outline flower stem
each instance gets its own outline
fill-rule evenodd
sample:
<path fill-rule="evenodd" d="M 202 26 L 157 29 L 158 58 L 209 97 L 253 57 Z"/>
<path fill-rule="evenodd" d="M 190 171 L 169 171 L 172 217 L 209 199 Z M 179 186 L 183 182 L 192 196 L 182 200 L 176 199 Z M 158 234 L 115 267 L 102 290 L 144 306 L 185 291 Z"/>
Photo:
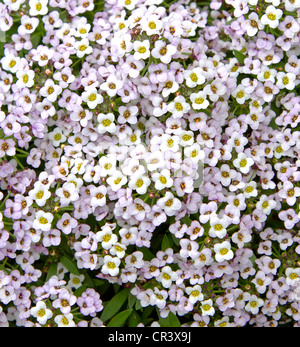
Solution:
<path fill-rule="evenodd" d="M 23 170 L 24 170 L 24 166 L 23 165 L 20 161 L 15 155 L 14 158 L 18 164 L 21 168 Z"/>

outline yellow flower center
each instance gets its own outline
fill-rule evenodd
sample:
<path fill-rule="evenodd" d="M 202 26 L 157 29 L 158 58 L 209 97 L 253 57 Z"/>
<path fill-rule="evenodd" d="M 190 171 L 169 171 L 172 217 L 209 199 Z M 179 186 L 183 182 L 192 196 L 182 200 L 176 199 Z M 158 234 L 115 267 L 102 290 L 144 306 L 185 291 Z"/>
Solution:
<path fill-rule="evenodd" d="M 167 182 L 167 181 L 166 177 L 162 176 L 160 176 L 159 179 L 162 184 L 166 184 Z"/>
<path fill-rule="evenodd" d="M 220 254 L 222 255 L 226 255 L 228 253 L 228 249 L 227 248 L 224 248 L 220 249 Z"/>
<path fill-rule="evenodd" d="M 109 125 L 112 123 L 109 119 L 105 119 L 102 121 L 102 125 L 105 127 L 111 126 Z"/>
<path fill-rule="evenodd" d="M 145 183 L 144 182 L 142 179 L 138 179 L 136 183 L 136 187 L 139 187 L 137 188 L 143 187 L 141 186 Z"/>
<path fill-rule="evenodd" d="M 198 77 L 196 73 L 191 73 L 190 78 L 193 82 L 197 82 L 198 81 Z"/>
<path fill-rule="evenodd" d="M 142 54 L 146 52 L 146 48 L 143 46 L 142 46 L 138 48 L 138 52 Z"/>
<path fill-rule="evenodd" d="M 268 13 L 270 14 L 267 14 L 267 17 L 271 20 L 276 20 L 276 15 L 272 13 Z"/>
<path fill-rule="evenodd" d="M 175 109 L 178 111 L 182 111 L 183 109 L 183 107 L 181 103 L 177 102 L 175 104 Z"/>
<path fill-rule="evenodd" d="M 247 163 L 247 160 L 246 159 L 242 159 L 240 162 L 240 167 L 246 167 Z"/>
<path fill-rule="evenodd" d="M 40 224 L 44 224 L 44 225 L 48 223 L 48 221 L 45 217 L 41 217 L 40 216 L 39 221 Z"/>

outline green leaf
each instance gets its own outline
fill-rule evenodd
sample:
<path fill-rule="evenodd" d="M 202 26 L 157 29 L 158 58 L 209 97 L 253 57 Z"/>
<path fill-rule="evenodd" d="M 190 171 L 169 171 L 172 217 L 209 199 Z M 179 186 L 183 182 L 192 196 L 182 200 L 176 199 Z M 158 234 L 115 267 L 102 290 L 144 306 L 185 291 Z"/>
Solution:
<path fill-rule="evenodd" d="M 171 312 L 169 312 L 168 316 L 165 318 L 160 317 L 158 321 L 161 327 L 181 327 L 181 324 L 177 317 Z"/>
<path fill-rule="evenodd" d="M 45 282 L 46 282 L 53 276 L 57 274 L 57 264 L 56 262 L 52 262 L 47 273 L 46 279 Z"/>
<path fill-rule="evenodd" d="M 137 326 L 141 321 L 141 319 L 137 312 L 133 310 L 133 311 L 128 320 L 128 326 L 131 327 L 137 327 Z"/>
<path fill-rule="evenodd" d="M 136 300 L 136 296 L 132 295 L 133 294 L 129 293 L 128 302 L 128 307 L 131 308 L 135 305 L 137 298 Z"/>
<path fill-rule="evenodd" d="M 149 249 L 145 247 L 141 247 L 139 250 L 143 253 L 144 257 L 144 259 L 148 261 L 152 260 L 155 256 L 154 255 Z"/>
<path fill-rule="evenodd" d="M 42 34 L 39 32 L 34 32 L 36 33 L 32 34 L 31 39 L 30 39 L 32 43 L 34 49 L 35 48 L 38 46 L 42 39 Z"/>
<path fill-rule="evenodd" d="M 0 57 L 3 57 L 4 53 L 4 46 L 5 42 L 0 42 Z"/>
<path fill-rule="evenodd" d="M 181 222 L 184 224 L 188 224 L 186 225 L 190 226 L 192 221 L 191 220 L 189 217 L 185 216 L 182 218 L 181 217 Z"/>
<path fill-rule="evenodd" d="M 164 251 L 170 247 L 170 243 L 169 239 L 167 235 L 164 235 L 162 242 L 162 247 L 161 245 L 162 251 Z"/>
<path fill-rule="evenodd" d="M 236 50 L 233 50 L 234 54 L 236 58 L 239 62 L 239 63 L 243 64 L 244 62 L 244 58 L 245 60 L 246 56 L 240 52 Z"/>
<path fill-rule="evenodd" d="M 142 314 L 142 321 L 144 322 L 146 318 L 148 318 L 152 313 L 154 309 L 154 307 L 152 306 L 147 306 L 144 310 Z"/>
<path fill-rule="evenodd" d="M 143 306 L 142 308 L 140 300 L 137 300 L 135 305 L 135 309 L 138 310 L 142 310 L 143 312 Z"/>
<path fill-rule="evenodd" d="M 77 297 L 81 296 L 81 295 L 88 287 L 88 285 L 86 284 L 84 284 L 77 289 L 76 290 L 74 293 L 75 296 Z"/>
<path fill-rule="evenodd" d="M 63 255 L 60 259 L 61 263 L 65 266 L 67 270 L 77 276 L 81 275 L 80 274 L 77 268 L 77 267 L 71 260 L 64 256 Z"/>
<path fill-rule="evenodd" d="M 113 317 L 120 309 L 126 301 L 128 298 L 130 289 L 126 288 L 117 293 L 111 300 L 107 302 L 105 306 L 101 316 L 100 319 L 105 322 L 106 321 Z"/>
<path fill-rule="evenodd" d="M 181 324 L 177 317 L 174 313 L 170 312 L 169 311 L 168 319 L 169 323 L 169 327 L 181 327 Z"/>
<path fill-rule="evenodd" d="M 132 313 L 133 309 L 128 309 L 124 311 L 123 311 L 118 314 L 113 318 L 111 320 L 107 326 L 108 327 L 122 327 L 125 323 L 127 319 L 130 315 Z"/>
<path fill-rule="evenodd" d="M 176 246 L 179 246 L 179 240 L 174 234 L 170 235 L 172 236 L 172 240 Z"/>

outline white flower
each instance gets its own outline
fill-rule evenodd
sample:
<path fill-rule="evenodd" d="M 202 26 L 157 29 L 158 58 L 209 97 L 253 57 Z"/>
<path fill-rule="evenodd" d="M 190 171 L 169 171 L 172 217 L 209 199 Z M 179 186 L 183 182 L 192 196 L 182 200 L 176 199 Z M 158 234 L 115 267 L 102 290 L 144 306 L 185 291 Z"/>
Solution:
<path fill-rule="evenodd" d="M 182 204 L 180 200 L 174 197 L 174 196 L 171 192 L 167 191 L 164 197 L 159 199 L 157 202 L 158 207 L 159 206 L 165 211 L 166 215 L 171 216 L 175 215 L 180 208 L 181 208 Z"/>
<path fill-rule="evenodd" d="M 156 58 L 162 60 L 160 61 L 166 64 L 170 63 L 172 57 L 177 51 L 177 47 L 171 44 L 167 44 L 163 41 L 161 40 L 157 40 L 155 43 L 155 47 L 152 49 L 151 54 L 154 58 Z"/>
<path fill-rule="evenodd" d="M 156 277 L 156 280 L 162 283 L 162 286 L 165 288 L 171 288 L 169 287 L 173 284 L 171 283 L 175 281 L 178 279 L 178 274 L 174 271 L 172 270 L 170 266 L 164 266 L 161 270 L 161 271 L 158 277 Z"/>
<path fill-rule="evenodd" d="M 202 301 L 201 304 L 202 315 L 204 316 L 209 315 L 209 316 L 213 316 L 215 312 L 215 309 L 213 307 L 213 303 L 212 299 L 207 299 L 209 300 Z"/>
<path fill-rule="evenodd" d="M 125 255 L 125 252 L 127 247 L 121 243 L 119 242 L 117 242 L 113 244 L 109 251 L 110 251 L 110 254 L 114 256 L 115 254 L 118 258 L 122 259 Z"/>
<path fill-rule="evenodd" d="M 218 218 L 215 212 L 212 213 L 211 212 L 210 223 L 209 235 L 212 237 L 216 237 L 221 238 L 225 237 L 227 230 L 228 223 L 229 223 L 227 219 Z"/>
<path fill-rule="evenodd" d="M 256 274 L 255 278 L 252 280 L 251 281 L 256 287 L 257 292 L 261 294 L 262 294 L 266 291 L 266 287 L 272 282 L 271 277 L 267 276 L 266 275 L 264 271 L 259 270 Z"/>
<path fill-rule="evenodd" d="M 34 17 L 35 16 L 41 15 L 45 15 L 48 13 L 48 9 L 47 4 L 48 4 L 48 0 L 29 0 L 29 8 L 30 6 L 29 12 L 30 16 Z"/>
<path fill-rule="evenodd" d="M 221 182 L 223 186 L 229 186 L 231 182 L 231 181 L 237 174 L 238 173 L 234 170 L 230 168 L 228 164 L 224 164 L 220 167 L 220 171 L 217 172 L 214 178 Z"/>
<path fill-rule="evenodd" d="M 98 242 L 101 242 L 101 245 L 103 249 L 108 250 L 118 241 L 118 239 L 117 235 L 113 233 L 112 229 L 109 227 L 104 227 L 102 230 L 97 232 L 96 235 Z"/>
<path fill-rule="evenodd" d="M 88 88 L 86 91 L 82 92 L 81 99 L 82 97 L 82 101 L 86 102 L 88 106 L 90 109 L 94 109 L 97 105 L 102 103 L 103 102 L 103 98 L 102 95 L 98 93 L 97 89 L 94 87 L 90 87 L 92 88 Z"/>
<path fill-rule="evenodd" d="M 154 152 L 149 153 L 146 159 L 147 169 L 152 172 L 158 169 L 162 169 L 164 166 L 165 161 L 164 159 L 164 155 L 162 151 L 159 150 Z"/>
<path fill-rule="evenodd" d="M 106 197 L 107 189 L 104 185 L 100 185 L 102 186 L 92 187 L 90 190 L 91 201 L 90 203 L 92 208 L 95 209 L 95 207 L 100 206 L 100 207 L 105 205 L 106 203 Z"/>
<path fill-rule="evenodd" d="M 173 73 L 168 73 L 167 80 L 166 82 L 165 80 L 164 86 L 162 90 L 162 94 L 163 98 L 167 98 L 170 94 L 174 93 L 179 89 L 179 85 L 176 81 L 176 79 Z M 161 101 L 158 99 L 163 100 L 158 97 L 157 99 L 156 97 L 157 103 L 155 106 L 162 108 L 161 105 L 162 107 Z"/>
<path fill-rule="evenodd" d="M 126 134 L 126 137 L 123 139 L 121 140 L 120 138 L 120 144 L 122 145 L 135 146 L 141 143 L 141 139 L 142 131 L 138 129 L 136 129 L 130 134 Z"/>
<path fill-rule="evenodd" d="M 144 175 L 136 175 L 130 179 L 128 185 L 130 189 L 136 190 L 137 193 L 143 195 L 141 194 L 145 194 L 149 185 L 150 185 L 151 181 L 149 177 Z"/>
<path fill-rule="evenodd" d="M 254 181 L 252 181 L 248 183 L 247 182 L 244 188 L 244 192 L 243 193 L 246 198 L 255 197 L 258 195 L 258 192 L 256 188 L 257 187 L 257 183 Z"/>
<path fill-rule="evenodd" d="M 232 95 L 236 100 L 239 104 L 244 104 L 246 100 L 250 98 L 250 95 L 246 93 L 245 88 L 241 83 L 232 93 Z"/>
<path fill-rule="evenodd" d="M 300 281 L 300 268 L 287 268 L 285 272 L 286 278 L 286 283 L 291 286 Z"/>
<path fill-rule="evenodd" d="M 154 35 L 159 33 L 163 26 L 163 24 L 161 20 L 160 19 L 159 20 L 157 15 L 151 14 L 153 15 L 151 15 L 147 17 L 143 17 L 140 22 L 140 25 L 143 31 L 144 30 L 147 34 L 149 36 Z"/>
<path fill-rule="evenodd" d="M 272 209 L 274 209 L 276 205 L 276 201 L 272 199 L 265 195 L 263 195 L 259 198 L 261 199 L 256 203 L 256 208 L 263 211 L 264 214 L 269 215 Z"/>
<path fill-rule="evenodd" d="M 116 129 L 116 125 L 114 122 L 114 114 L 112 113 L 105 114 L 101 113 L 98 116 L 97 121 L 98 119 L 98 124 L 97 129 L 100 134 L 104 134 L 105 132 L 114 133 Z"/>
<path fill-rule="evenodd" d="M 234 255 L 232 249 L 231 251 L 231 246 L 230 242 L 226 241 L 223 241 L 225 242 L 214 244 L 215 257 L 217 261 L 217 262 L 221 262 L 225 260 L 229 260 L 233 258 Z"/>
<path fill-rule="evenodd" d="M 128 10 L 131 11 L 133 10 L 138 2 L 138 0 L 120 0 L 118 3 L 119 6 L 124 7 Z"/>
<path fill-rule="evenodd" d="M 297 9 L 300 8 L 300 0 L 285 0 L 284 3 L 285 3 L 285 7 L 286 11 L 293 12 Z"/>
<path fill-rule="evenodd" d="M 192 108 L 196 110 L 201 109 L 205 109 L 209 106 L 209 102 L 207 99 L 207 95 L 204 91 L 200 91 L 196 93 L 192 93 L 190 96 L 190 99 L 192 103 Z"/>
<path fill-rule="evenodd" d="M 180 140 L 179 136 L 176 135 L 164 134 L 161 136 L 161 140 L 160 149 L 163 153 L 170 150 L 174 152 L 178 152 L 179 148 L 179 144 Z"/>
<path fill-rule="evenodd" d="M 288 72 L 289 73 L 282 72 L 278 72 L 276 77 L 277 79 L 276 85 L 281 89 L 283 89 L 285 88 L 289 90 L 293 90 L 295 87 L 295 85 L 296 75 L 292 73 Z"/>
<path fill-rule="evenodd" d="M 117 257 L 113 257 L 109 255 L 106 255 L 104 258 L 104 263 L 101 269 L 102 273 L 105 274 L 109 274 L 110 276 L 114 276 L 118 275 L 119 271 L 119 266 L 121 262 L 121 260 Z"/>
<path fill-rule="evenodd" d="M 150 49 L 149 51 L 150 45 L 150 44 L 149 40 L 146 40 L 142 41 L 135 41 L 133 44 L 133 48 L 135 52 L 134 55 L 134 59 L 136 60 L 145 59 L 149 58 L 150 54 Z"/>
<path fill-rule="evenodd" d="M 110 74 L 107 78 L 105 82 L 104 82 L 100 85 L 100 89 L 104 91 L 111 97 L 113 97 L 117 94 L 118 90 L 122 89 L 124 84 L 124 83 L 122 80 L 118 79 L 118 77 L 113 74 Z"/>
<path fill-rule="evenodd" d="M 173 183 L 173 179 L 170 176 L 170 171 L 167 169 L 163 169 L 162 171 L 158 173 L 159 172 L 153 173 L 153 174 L 151 178 L 155 183 L 155 187 L 157 190 L 161 190 L 165 188 L 169 188 L 171 187 Z"/>
<path fill-rule="evenodd" d="M 197 164 L 202 160 L 205 158 L 205 154 L 204 149 L 203 151 L 198 143 L 194 143 L 190 146 L 188 146 L 184 147 L 184 153 L 185 157 L 189 158 L 193 163 Z"/>
<path fill-rule="evenodd" d="M 145 166 L 140 164 L 140 162 L 138 159 L 132 158 L 126 158 L 124 162 L 122 163 L 121 168 L 122 172 L 126 175 L 131 177 L 134 176 L 138 176 L 143 175 L 146 171 Z"/>
<path fill-rule="evenodd" d="M 35 201 L 37 205 L 41 207 L 45 205 L 47 200 L 50 198 L 51 194 L 51 193 L 48 189 L 48 187 L 46 187 L 42 184 L 41 183 L 37 183 L 32 190 L 30 190 L 28 194 L 31 199 Z"/>
<path fill-rule="evenodd" d="M 121 106 L 120 106 L 118 110 L 120 114 L 118 118 L 118 123 L 122 124 L 126 123 L 135 124 L 137 123 L 137 117 L 136 117 L 139 111 L 137 106 L 133 105 L 134 106 L 127 106 L 129 107 Z"/>
<path fill-rule="evenodd" d="M 43 87 L 39 90 L 40 95 L 46 98 L 51 102 L 55 102 L 59 94 L 61 94 L 62 90 L 62 87 L 58 85 L 56 85 L 52 79 L 47 79 Z"/>
<path fill-rule="evenodd" d="M 51 310 L 47 308 L 46 304 L 42 301 L 38 301 L 35 307 L 32 307 L 30 310 L 31 315 L 36 318 L 39 324 L 44 325 L 47 321 L 47 320 L 51 318 L 53 314 Z"/>
<path fill-rule="evenodd" d="M 34 32 L 39 23 L 39 19 L 35 17 L 29 17 L 28 15 L 25 15 L 21 16 L 21 25 L 18 26 L 18 34 L 22 36 L 26 34 L 30 34 Z"/>
<path fill-rule="evenodd" d="M 281 18 L 283 13 L 281 9 L 278 9 L 272 5 L 269 5 L 266 9 L 265 13 L 261 18 L 261 23 L 265 25 L 269 25 L 271 28 L 275 28 L 277 27 L 279 23 L 279 19 Z"/>
<path fill-rule="evenodd" d="M 75 42 L 74 46 L 76 50 L 76 54 L 78 58 L 82 58 L 85 54 L 89 54 L 92 53 L 93 49 L 89 44 L 89 40 L 86 38 L 81 39 L 83 40 L 77 41 Z"/>
<path fill-rule="evenodd" d="M 152 306 L 156 306 L 160 309 L 163 309 L 166 305 L 166 300 L 168 296 L 168 292 L 165 290 L 160 290 L 156 287 L 155 286 L 154 291 L 150 298 L 150 303 Z"/>
<path fill-rule="evenodd" d="M 203 90 L 209 97 L 212 102 L 216 102 L 219 98 L 221 96 L 225 94 L 227 90 L 227 89 L 223 82 L 220 78 L 217 78 L 214 80 L 209 84 L 205 86 Z"/>
<path fill-rule="evenodd" d="M 125 262 L 126 266 L 131 267 L 133 267 L 137 269 L 142 269 L 144 265 L 144 261 L 143 257 L 144 257 L 143 253 L 140 251 L 136 251 L 126 257 L 125 260 Z"/>
<path fill-rule="evenodd" d="M 53 131 L 49 133 L 49 139 L 52 140 L 52 145 L 56 147 L 60 145 L 60 143 L 62 143 L 66 141 L 66 136 L 65 136 L 60 128 L 56 127 Z"/>
<path fill-rule="evenodd" d="M 60 198 L 60 203 L 62 207 L 69 205 L 69 203 L 76 201 L 79 197 L 75 184 L 71 182 L 65 182 L 62 187 L 59 188 L 55 191 L 56 195 Z"/>
<path fill-rule="evenodd" d="M 192 287 L 186 287 L 185 291 L 189 296 L 189 301 L 193 304 L 194 304 L 198 301 L 202 301 L 204 299 L 204 295 L 201 293 L 202 289 L 200 285 L 196 284 L 198 285 L 196 285 Z"/>
<path fill-rule="evenodd" d="M 76 31 L 74 34 L 76 37 L 84 38 L 87 38 L 89 32 L 91 27 L 91 24 L 87 23 L 86 20 L 80 20 L 81 21 L 77 24 Z M 83 18 L 82 16 L 81 18 Z"/>
<path fill-rule="evenodd" d="M 74 321 L 73 320 L 73 315 L 72 313 L 68 313 L 70 314 L 60 315 L 55 316 L 54 320 L 58 327 L 75 327 L 76 325 Z"/>
<path fill-rule="evenodd" d="M 178 95 L 180 96 L 176 96 L 174 100 L 169 103 L 167 107 L 167 110 L 172 113 L 172 115 L 176 120 L 176 118 L 180 118 L 186 113 L 190 110 L 191 107 L 190 106 L 182 95 Z"/>
<path fill-rule="evenodd" d="M 191 88 L 193 88 L 204 83 L 205 82 L 205 78 L 202 73 L 204 71 L 199 67 L 198 67 L 188 70 L 185 71 L 184 76 L 186 83 L 187 86 Z"/>
<path fill-rule="evenodd" d="M 252 238 L 251 235 L 247 229 L 240 229 L 240 230 L 234 233 L 231 238 L 233 242 L 237 244 L 238 248 L 243 248 L 245 243 L 246 243 L 250 242 Z"/>
<path fill-rule="evenodd" d="M 29 88 L 33 86 L 34 82 L 34 78 L 35 74 L 33 70 L 26 70 L 28 71 L 22 70 L 18 70 L 16 73 L 16 75 L 18 79 L 16 83 L 17 86 L 21 89 L 27 87 Z"/>
<path fill-rule="evenodd" d="M 257 76 L 257 79 L 262 82 L 269 81 L 270 81 L 273 83 L 275 83 L 275 78 L 277 74 L 277 70 L 275 69 L 269 68 L 268 66 L 264 65 L 263 64 L 260 68 L 260 72 Z"/>
<path fill-rule="evenodd" d="M 264 302 L 261 298 L 259 298 L 255 295 L 251 295 L 247 304 L 245 307 L 245 310 L 252 313 L 252 314 L 256 315 L 259 311 L 259 307 L 263 306 Z"/>
<path fill-rule="evenodd" d="M 84 280 L 85 276 L 82 274 L 78 276 L 71 273 L 70 274 L 70 278 L 68 282 L 68 286 L 70 286 L 72 288 L 78 289 L 82 284 L 82 283 Z"/>
<path fill-rule="evenodd" d="M 246 174 L 249 172 L 250 168 L 254 163 L 254 161 L 252 158 L 248 158 L 244 153 L 238 153 L 238 158 L 237 158 L 233 161 L 233 165 L 237 168 L 243 173 Z"/>
<path fill-rule="evenodd" d="M 32 226 L 36 229 L 40 229 L 43 231 L 49 231 L 51 228 L 51 223 L 54 217 L 53 216 L 50 212 L 45 212 L 41 210 L 38 210 L 36 214 Z"/>
<path fill-rule="evenodd" d="M 191 146 L 194 142 L 194 135 L 193 131 L 187 130 L 181 130 L 183 131 L 178 131 L 178 134 L 180 138 L 180 145 L 184 147 L 189 146 Z"/>
<path fill-rule="evenodd" d="M 259 31 L 257 30 L 263 30 L 264 26 L 261 22 L 257 13 L 253 12 L 252 11 L 249 15 L 247 20 L 243 21 L 241 25 L 243 29 L 246 29 L 247 33 L 247 35 L 251 37 L 257 35 L 255 34 Z"/>
<path fill-rule="evenodd" d="M 113 191 L 116 191 L 120 189 L 121 187 L 122 186 L 127 183 L 127 179 L 125 175 L 120 171 L 119 170 L 115 170 L 112 175 L 108 177 L 106 181 L 110 186 Z"/>
<path fill-rule="evenodd" d="M 115 171 L 116 167 L 116 159 L 114 155 L 110 155 L 106 156 L 102 156 L 99 160 L 99 164 L 101 167 L 100 177 L 105 177 L 112 174 Z"/>
<path fill-rule="evenodd" d="M 6 50 L 4 55 L 1 59 L 2 68 L 7 71 L 11 72 L 12 73 L 16 73 L 19 68 L 20 61 L 20 57 L 16 56 L 12 53 Z"/>

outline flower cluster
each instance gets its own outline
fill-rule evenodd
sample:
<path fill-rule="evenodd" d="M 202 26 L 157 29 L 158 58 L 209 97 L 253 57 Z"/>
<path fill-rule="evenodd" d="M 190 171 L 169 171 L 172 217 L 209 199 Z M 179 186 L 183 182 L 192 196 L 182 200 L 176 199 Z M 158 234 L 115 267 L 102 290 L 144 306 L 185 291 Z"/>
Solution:
<path fill-rule="evenodd" d="M 207 3 L 179 0 L 175 2 L 156 0 L 110 0 L 100 3 L 89 0 L 4 0 L 0 5 L 0 27 L 5 37 L 0 46 L 0 326 L 112 326 L 116 324 L 134 326 L 165 325 L 172 320 L 183 326 L 276 326 L 280 324 L 300 325 L 300 182 L 300 115 L 299 78 L 300 4 L 298 0 L 213 0 Z M 128 293 L 126 314 L 113 317 L 109 303 L 114 295 Z"/>

